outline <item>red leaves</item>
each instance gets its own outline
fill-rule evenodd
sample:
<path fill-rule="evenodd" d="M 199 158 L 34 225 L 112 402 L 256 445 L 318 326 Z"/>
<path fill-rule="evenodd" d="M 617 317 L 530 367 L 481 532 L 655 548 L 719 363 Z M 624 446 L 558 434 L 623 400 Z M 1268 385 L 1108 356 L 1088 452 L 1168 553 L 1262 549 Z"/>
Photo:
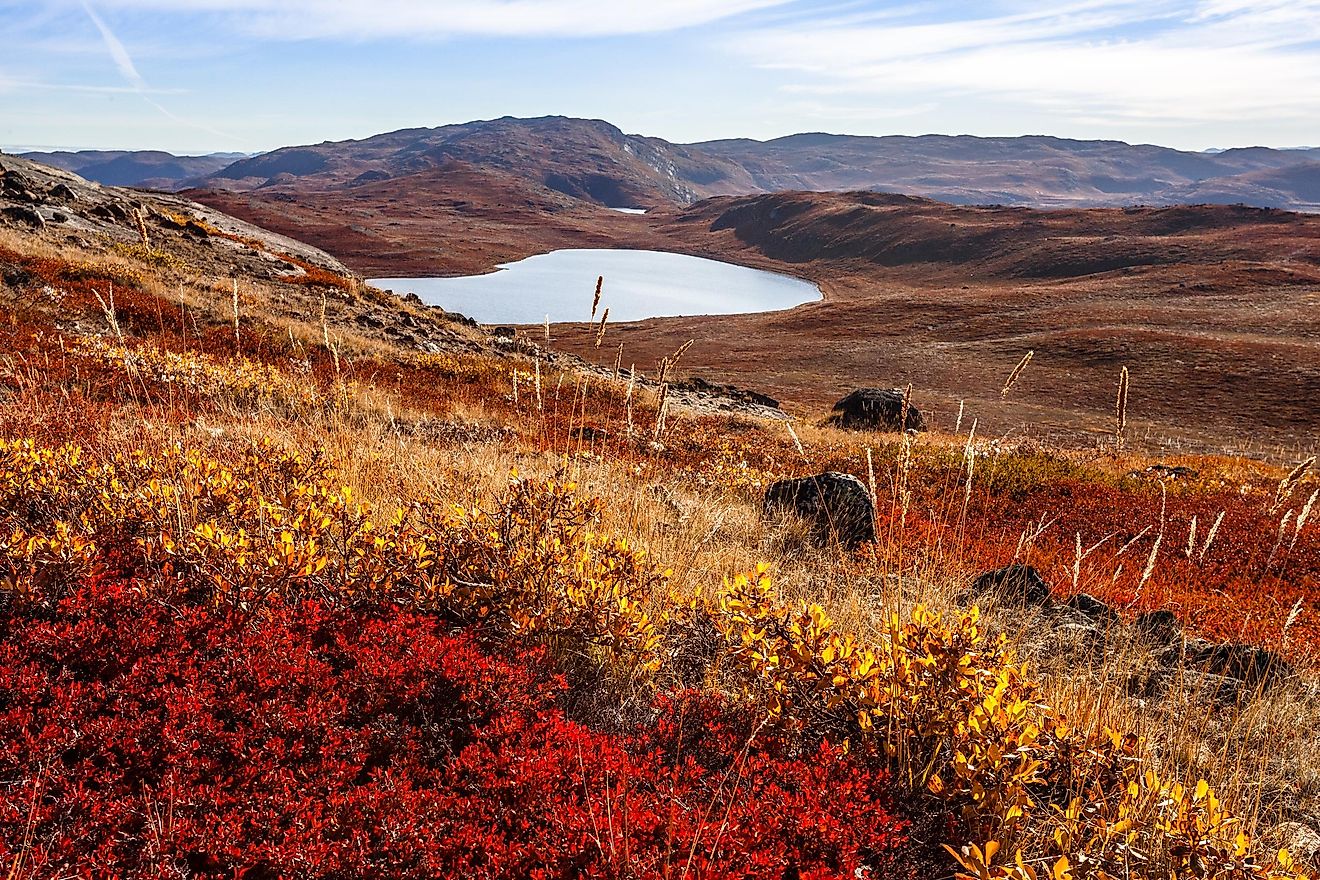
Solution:
<path fill-rule="evenodd" d="M 682 695 L 657 704 L 650 724 L 607 735 L 568 719 L 557 704 L 564 688 L 538 651 L 500 660 L 469 636 L 446 633 L 430 617 L 272 604 L 258 620 L 197 607 L 177 609 L 146 601 L 126 582 L 88 583 L 46 618 L 0 615 L 0 860 L 8 866 L 22 856 L 20 876 L 409 877 L 678 877 L 835 877 L 868 865 L 885 876 L 901 875 L 905 824 L 889 812 L 885 775 L 830 746 L 806 748 L 773 738 L 714 699 Z"/>

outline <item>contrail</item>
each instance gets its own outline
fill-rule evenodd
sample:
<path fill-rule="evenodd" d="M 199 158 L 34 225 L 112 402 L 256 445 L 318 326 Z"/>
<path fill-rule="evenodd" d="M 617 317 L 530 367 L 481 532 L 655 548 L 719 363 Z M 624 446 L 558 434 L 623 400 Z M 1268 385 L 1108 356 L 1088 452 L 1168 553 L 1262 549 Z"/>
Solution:
<path fill-rule="evenodd" d="M 123 77 L 132 85 L 141 92 L 146 91 L 147 85 L 137 69 L 125 47 L 122 43 L 87 2 L 83 0 L 82 5 L 87 14 L 99 32 L 113 61 Z"/>
<path fill-rule="evenodd" d="M 116 67 L 124 78 L 144 101 L 168 118 L 180 124 L 234 141 L 242 142 L 242 139 L 232 134 L 178 117 L 148 95 L 149 88 L 145 80 L 140 74 L 126 48 L 95 11 L 87 0 L 82 0 L 82 6 L 90 19 L 99 32 L 108 51 Z"/>

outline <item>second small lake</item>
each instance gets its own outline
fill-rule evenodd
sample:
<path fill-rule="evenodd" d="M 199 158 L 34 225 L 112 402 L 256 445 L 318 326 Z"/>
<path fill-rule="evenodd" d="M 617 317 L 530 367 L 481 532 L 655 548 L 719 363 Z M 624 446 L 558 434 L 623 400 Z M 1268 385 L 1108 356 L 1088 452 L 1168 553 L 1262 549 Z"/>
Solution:
<path fill-rule="evenodd" d="M 655 251 L 619 249 L 563 249 L 501 265 L 497 271 L 483 275 L 443 278 L 374 278 L 369 283 L 402 295 L 413 292 L 426 303 L 469 316 L 484 324 L 537 324 L 549 317 L 550 322 L 584 322 L 592 319 L 592 303 L 597 277 L 604 277 L 602 296 L 595 320 L 608 308 L 610 322 L 634 321 L 654 317 L 735 314 L 783 310 L 821 298 L 817 285 L 793 277 L 693 256 Z"/>

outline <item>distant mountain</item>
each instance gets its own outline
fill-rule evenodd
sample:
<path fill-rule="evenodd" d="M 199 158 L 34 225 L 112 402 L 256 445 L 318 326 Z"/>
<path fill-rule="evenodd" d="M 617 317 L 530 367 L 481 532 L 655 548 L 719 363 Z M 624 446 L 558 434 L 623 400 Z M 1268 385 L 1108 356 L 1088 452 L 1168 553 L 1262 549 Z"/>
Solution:
<path fill-rule="evenodd" d="M 605 121 L 555 117 L 521 119 L 507 118 L 434 128 L 409 129 L 357 140 L 285 148 L 231 164 L 200 183 L 217 188 L 243 190 L 285 186 L 299 189 L 352 187 L 431 171 L 458 163 L 515 176 L 529 183 L 589 202 L 615 207 L 648 207 L 658 204 L 686 204 L 712 193 L 753 192 L 756 186 L 738 164 L 655 138 L 628 135 Z"/>
<path fill-rule="evenodd" d="M 994 138 L 937 135 L 872 137 L 810 133 L 763 141 L 736 139 L 683 145 L 623 132 L 605 121 L 554 117 L 519 119 L 507 117 L 458 125 L 403 130 L 359 140 L 290 147 L 236 162 L 196 182 L 198 186 L 243 191 L 270 189 L 306 192 L 349 188 L 413 175 L 458 163 L 522 180 L 525 184 L 612 208 L 688 204 L 710 196 L 798 190 L 836 191 L 869 190 L 919 195 L 957 204 L 1001 204 L 1053 208 L 1175 204 L 1205 200 L 1302 210 L 1320 210 L 1314 196 L 1320 150 L 1285 150 L 1257 147 L 1198 153 L 1115 141 L 1084 141 L 1042 136 Z"/>
<path fill-rule="evenodd" d="M 71 171 L 86 179 L 108 185 L 169 190 L 181 188 L 185 181 L 209 175 L 246 156 L 242 153 L 217 153 L 200 156 L 179 156 L 159 151 L 86 151 L 31 152 L 20 154 L 23 158 Z"/>
<path fill-rule="evenodd" d="M 732 140 L 695 144 L 690 148 L 733 162 L 748 171 L 760 192 L 791 190 L 843 191 L 868 189 L 924 196 L 956 204 L 1001 204 L 1051 208 L 1178 204 L 1197 200 L 1198 185 L 1213 179 L 1234 196 L 1229 200 L 1264 207 L 1315 209 L 1314 201 L 1291 190 L 1253 184 L 1250 175 L 1301 166 L 1320 158 L 1315 152 L 1260 148 L 1232 149 L 1214 153 L 1192 153 L 1151 145 L 1132 145 L 1118 141 L 1083 141 L 1041 136 L 994 138 L 944 135 L 872 137 L 804 133 L 770 141 Z"/>

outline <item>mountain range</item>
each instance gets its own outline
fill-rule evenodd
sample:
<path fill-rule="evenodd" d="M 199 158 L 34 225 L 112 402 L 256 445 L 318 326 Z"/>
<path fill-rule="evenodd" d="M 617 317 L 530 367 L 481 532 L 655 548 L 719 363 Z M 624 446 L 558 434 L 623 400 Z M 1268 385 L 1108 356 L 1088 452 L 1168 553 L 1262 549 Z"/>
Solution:
<path fill-rule="evenodd" d="M 180 156 L 161 151 L 123 151 L 84 150 L 78 151 L 30 152 L 20 154 L 23 158 L 72 172 L 88 180 L 107 185 L 169 190 L 179 188 L 184 181 L 200 178 L 222 169 L 238 159 L 246 157 L 245 153 L 216 153 L 198 156 Z"/>
<path fill-rule="evenodd" d="M 713 195 L 741 195 L 791 190 L 900 192 L 957 204 L 1004 204 L 1047 208 L 1220 203 L 1320 211 L 1320 148 L 1290 150 L 1256 147 L 1199 152 L 1105 140 L 1084 141 L 1042 136 L 994 137 L 932 135 L 871 137 L 806 132 L 766 141 L 735 139 L 683 144 L 626 133 L 606 121 L 560 117 L 507 118 L 397 131 L 360 139 L 286 147 L 248 158 L 225 154 L 185 158 L 157 152 L 127 153 L 101 152 L 25 154 L 28 158 L 62 167 L 103 183 L 176 189 L 192 187 L 245 191 L 281 187 L 303 190 L 345 189 L 422 174 L 461 163 L 495 175 L 508 175 L 524 184 L 613 208 L 691 203 Z"/>

